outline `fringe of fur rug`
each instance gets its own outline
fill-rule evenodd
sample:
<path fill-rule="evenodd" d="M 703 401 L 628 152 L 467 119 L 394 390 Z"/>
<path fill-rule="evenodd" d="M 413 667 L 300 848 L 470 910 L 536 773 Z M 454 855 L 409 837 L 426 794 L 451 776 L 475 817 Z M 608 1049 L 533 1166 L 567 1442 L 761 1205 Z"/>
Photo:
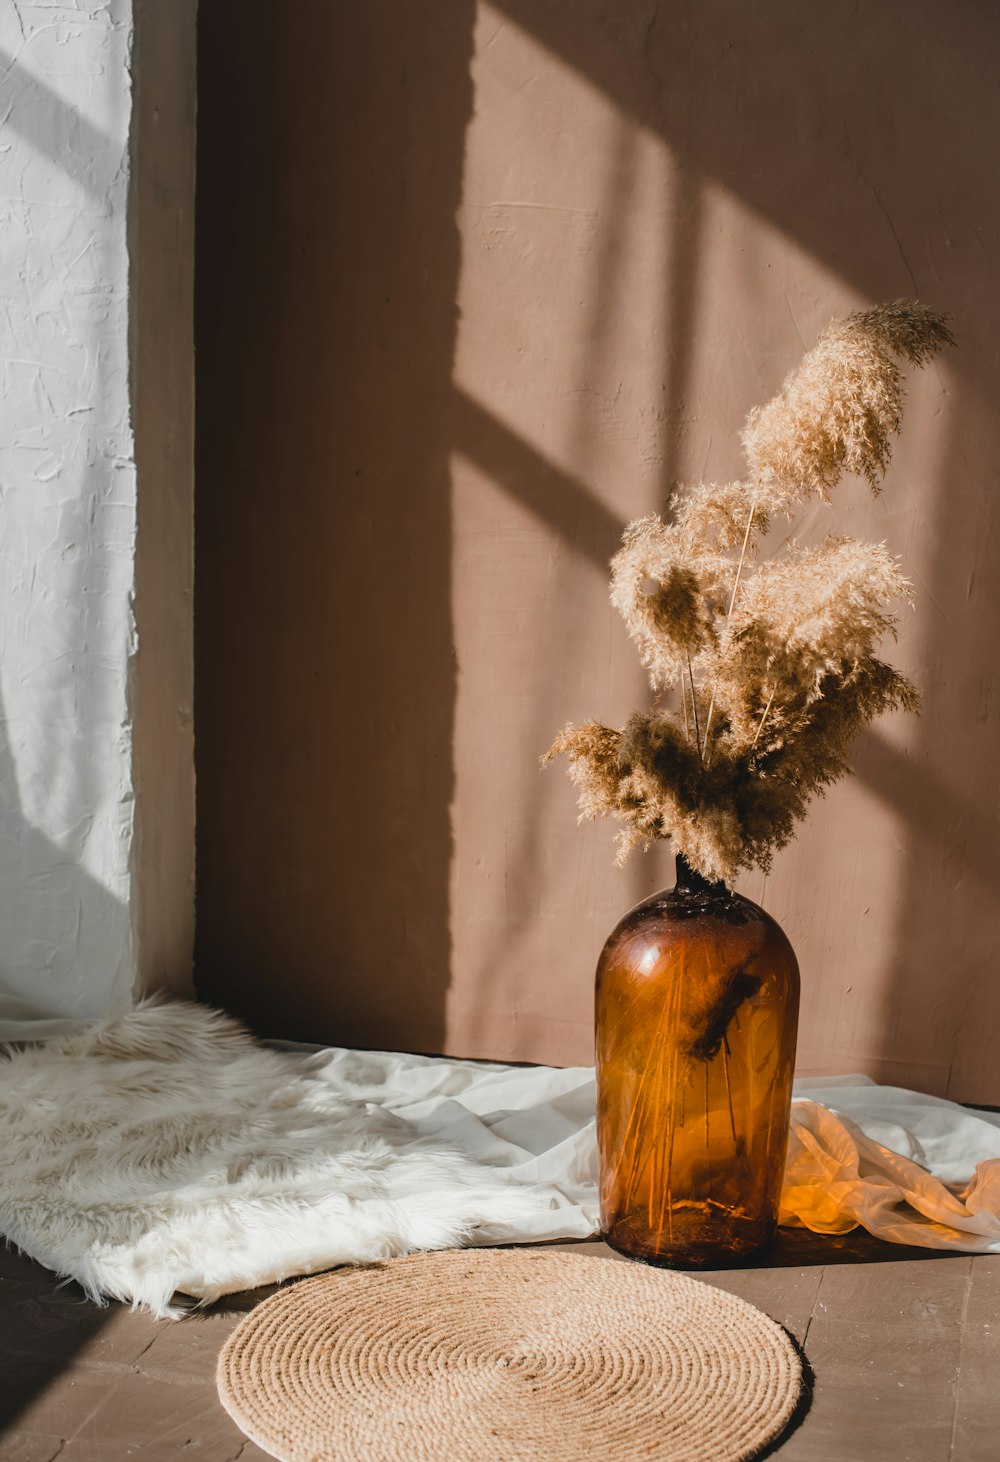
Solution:
<path fill-rule="evenodd" d="M 347 1100 L 314 1074 L 316 1059 L 264 1049 L 239 1023 L 204 1006 L 153 1000 L 74 1035 L 6 1052 L 0 1063 L 0 1231 L 7 1240 L 58 1274 L 78 1280 L 92 1300 L 119 1299 L 163 1317 L 183 1314 L 182 1294 L 206 1305 L 224 1294 L 347 1263 L 368 1262 L 413 1251 L 504 1241 L 538 1206 L 539 1196 L 492 1177 L 483 1166 L 438 1143 L 415 1141 L 411 1130 L 386 1110 Z"/>

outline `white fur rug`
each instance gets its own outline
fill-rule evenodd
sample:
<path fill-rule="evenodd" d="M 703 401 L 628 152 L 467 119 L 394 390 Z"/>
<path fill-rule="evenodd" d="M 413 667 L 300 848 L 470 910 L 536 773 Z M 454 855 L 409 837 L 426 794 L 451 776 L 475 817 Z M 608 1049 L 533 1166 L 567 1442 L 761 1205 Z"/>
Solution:
<path fill-rule="evenodd" d="M 154 1002 L 43 1044 L 9 1051 L 0 1062 L 0 1233 L 55 1273 L 76 1279 L 95 1301 L 108 1297 L 145 1305 L 158 1317 L 181 1313 L 176 1291 L 207 1304 L 222 1294 L 349 1262 L 363 1262 L 417 1250 L 510 1240 L 551 1201 L 546 1191 L 518 1185 L 438 1141 L 414 1139 L 413 1127 L 370 1102 L 351 1100 L 315 1073 L 326 1060 L 264 1049 L 233 1020 L 198 1005 Z"/>
<path fill-rule="evenodd" d="M 0 1233 L 56 1273 L 77 1279 L 94 1299 L 110 1297 L 148 1306 L 157 1316 L 183 1313 L 182 1294 L 204 1304 L 225 1293 L 343 1264 L 456 1245 L 586 1238 L 598 1228 L 593 1068 L 532 1068 L 333 1048 L 285 1053 L 262 1047 L 235 1022 L 199 1005 L 150 1002 L 128 1013 L 66 1031 L 20 1017 L 6 1026 L 0 990 L 0 1040 L 22 1040 L 35 1029 L 45 1042 L 0 1054 Z M 859 1223 L 891 1242 L 1000 1254 L 1000 1115 L 965 1110 L 948 1101 L 876 1084 L 860 1076 L 797 1081 L 780 1221 L 840 1233 Z"/>

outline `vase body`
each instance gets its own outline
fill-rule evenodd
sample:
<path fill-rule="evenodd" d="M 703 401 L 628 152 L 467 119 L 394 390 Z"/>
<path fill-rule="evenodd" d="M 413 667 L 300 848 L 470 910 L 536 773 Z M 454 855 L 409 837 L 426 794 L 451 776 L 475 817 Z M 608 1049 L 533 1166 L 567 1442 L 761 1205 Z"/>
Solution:
<path fill-rule="evenodd" d="M 733 1263 L 767 1244 L 775 1231 L 786 1153 L 798 1014 L 799 978 L 794 952 L 779 925 L 755 903 L 701 878 L 679 857 L 677 887 L 649 897 L 625 916 L 608 939 L 598 964 L 596 1000 L 597 1130 L 600 1159 L 602 1228 L 611 1246 L 636 1259 L 680 1267 L 712 1267 Z"/>

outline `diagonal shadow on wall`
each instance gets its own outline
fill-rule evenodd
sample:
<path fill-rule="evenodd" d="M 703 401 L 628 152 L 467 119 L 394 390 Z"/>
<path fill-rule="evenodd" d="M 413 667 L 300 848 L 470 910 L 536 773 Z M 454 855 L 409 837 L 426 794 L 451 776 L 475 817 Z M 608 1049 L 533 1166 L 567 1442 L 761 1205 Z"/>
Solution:
<path fill-rule="evenodd" d="M 307 4 L 262 50 L 222 4 L 203 17 L 199 509 L 200 962 L 205 990 L 292 1033 L 365 1041 L 364 1002 L 352 1003 L 350 969 L 385 961 L 384 1002 L 402 1043 L 432 1048 L 439 1039 L 449 951 L 447 892 L 451 709 L 447 454 L 454 446 L 534 512 L 604 561 L 620 527 L 593 492 L 542 457 L 468 396 L 449 399 L 458 257 L 454 212 L 462 187 L 462 134 L 470 113 L 471 4 L 440 8 L 430 55 L 415 34 L 381 47 L 382 6 L 331 29 L 323 7 Z M 965 4 L 944 15 L 926 0 L 907 8 L 905 37 L 894 5 L 865 11 L 836 0 L 821 23 L 788 0 L 757 12 L 732 0 L 619 7 L 554 0 L 503 0 L 497 8 L 593 83 L 632 122 L 663 136 L 681 169 L 687 201 L 675 218 L 663 488 L 693 465 L 679 458 L 678 415 L 691 373 L 703 184 L 721 185 L 869 299 L 918 293 L 957 312 L 963 350 L 951 363 L 965 396 L 991 401 L 998 382 L 987 329 L 961 330 L 979 304 L 967 258 L 948 252 L 988 169 L 997 102 L 984 71 L 983 15 Z M 946 767 L 949 728 L 926 717 L 916 759 L 965 806 L 975 802 L 977 780 L 992 776 L 982 738 L 959 768 Z M 941 616 L 919 652 L 929 666 L 944 662 L 970 695 L 996 615 L 988 607 L 956 642 Z M 900 918 L 899 974 L 927 958 L 929 866 L 913 864 Z M 951 571 L 969 545 L 940 496 L 929 598 L 958 611 Z M 901 777 L 882 777 L 863 748 L 858 767 L 896 807 L 912 839 L 924 792 Z M 358 907 L 377 910 L 364 946 L 315 938 L 317 901 L 332 928 L 349 926 Z M 278 979 L 287 954 L 310 968 L 307 990 L 251 995 Z M 976 410 L 939 425 L 942 457 L 973 426 L 991 430 Z M 277 457 L 264 426 L 278 412 L 292 426 Z M 997 222 L 995 197 L 976 205 L 989 229 Z M 791 362 L 776 357 L 760 366 L 775 382 Z M 355 74 L 367 68 L 370 96 L 360 94 Z M 254 753 L 243 742 L 239 726 L 254 726 Z M 437 931 L 413 948 L 415 927 Z M 272 115 L 268 96 L 292 98 Z M 337 543 L 337 583 L 326 568 Z M 981 572 L 997 566 L 988 543 Z"/>
<path fill-rule="evenodd" d="M 1000 35 L 1000 16 L 966 2 L 943 11 L 929 1 L 866 8 L 838 0 L 819 17 L 787 0 L 761 10 L 724 0 L 691 7 L 674 0 L 613 10 L 561 0 L 499 0 L 498 9 L 599 88 L 625 116 L 663 136 L 691 180 L 699 176 L 722 185 L 871 300 L 917 295 L 953 312 L 961 349 L 945 366 L 959 384 L 928 461 L 937 463 L 932 562 L 919 587 L 926 626 L 919 652 L 927 708 L 910 755 L 900 758 L 876 732 L 861 744 L 857 772 L 897 813 L 904 831 L 904 881 L 894 949 L 887 956 L 884 1040 L 903 1045 L 949 1007 L 928 1085 L 991 1100 L 983 1057 L 961 1053 L 960 1017 L 984 998 L 998 894 L 983 876 L 993 860 L 982 837 L 981 798 L 996 795 L 996 679 L 989 670 L 1000 622 L 996 597 L 983 588 L 1000 575 L 995 513 L 987 507 L 1000 441 L 990 405 L 1000 387 L 1000 372 L 992 345 L 998 329 L 990 240 L 1000 235 L 1000 196 L 990 183 L 1000 106 L 990 69 Z M 670 299 L 675 329 L 675 398 L 683 394 L 684 359 L 693 339 L 690 297 L 681 283 Z M 900 1033 L 907 1004 L 921 1013 Z M 685 235 L 694 260 L 696 229 Z M 950 478 L 961 476 L 959 503 Z"/>
<path fill-rule="evenodd" d="M 105 195 L 99 174 L 95 173 L 94 160 L 102 157 L 113 144 L 107 134 L 71 106 L 40 77 L 27 70 L 17 57 L 0 48 L 0 127 L 14 131 L 37 151 L 50 159 L 56 167 L 89 193 L 94 201 L 104 203 Z"/>

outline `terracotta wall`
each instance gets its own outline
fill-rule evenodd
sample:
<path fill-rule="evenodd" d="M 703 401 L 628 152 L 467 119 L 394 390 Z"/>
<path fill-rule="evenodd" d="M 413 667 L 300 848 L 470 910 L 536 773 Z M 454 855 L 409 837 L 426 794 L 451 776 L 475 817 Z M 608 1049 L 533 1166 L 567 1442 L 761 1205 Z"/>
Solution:
<path fill-rule="evenodd" d="M 1000 729 L 997 267 L 998 14 L 975 4 L 738 3 L 605 4 L 600 0 L 335 4 L 218 0 L 201 8 L 200 105 L 198 579 L 199 978 L 202 991 L 274 1033 L 309 1039 L 563 1063 L 589 1060 L 592 968 L 606 932 L 635 899 L 671 878 L 666 850 L 616 871 L 609 826 L 577 827 L 572 787 L 536 761 L 556 727 L 589 715 L 619 721 L 645 694 L 633 650 L 606 599 L 606 563 L 628 518 L 661 507 L 675 481 L 739 473 L 738 429 L 747 408 L 769 396 L 834 311 L 913 294 L 953 314 L 961 349 L 912 382 L 906 430 L 880 499 L 851 483 L 805 526 L 882 537 L 903 555 L 918 592 L 895 653 L 926 694 L 921 719 L 885 721 L 858 746 L 856 779 L 830 793 L 767 880 L 746 885 L 782 920 L 800 955 L 804 986 L 801 1070 L 858 1071 L 970 1100 L 998 1100 L 998 743 Z"/>

